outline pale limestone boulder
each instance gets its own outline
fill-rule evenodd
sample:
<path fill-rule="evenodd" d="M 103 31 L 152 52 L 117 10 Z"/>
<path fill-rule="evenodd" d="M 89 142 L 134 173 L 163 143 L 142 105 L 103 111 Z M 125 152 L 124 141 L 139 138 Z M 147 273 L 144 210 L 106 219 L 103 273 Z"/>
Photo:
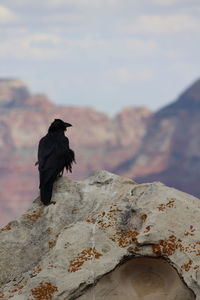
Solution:
<path fill-rule="evenodd" d="M 120 177 L 105 171 L 100 171 L 84 181 L 72 181 L 64 177 L 55 183 L 52 204 L 45 208 L 40 202 L 39 198 L 34 201 L 32 207 L 20 218 L 10 223 L 0 231 L 0 299 L 25 300 L 71 299 L 90 300 L 94 299 L 117 300 L 122 299 L 161 300 L 183 300 L 200 299 L 200 204 L 199 199 L 159 183 L 137 184 L 129 179 Z"/>

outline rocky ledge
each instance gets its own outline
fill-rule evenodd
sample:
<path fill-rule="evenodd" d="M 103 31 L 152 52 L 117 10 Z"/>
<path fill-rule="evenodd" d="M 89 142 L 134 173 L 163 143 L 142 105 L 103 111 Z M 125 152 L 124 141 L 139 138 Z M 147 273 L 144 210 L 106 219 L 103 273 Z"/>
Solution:
<path fill-rule="evenodd" d="M 84 181 L 73 181 L 64 177 L 55 183 L 52 204 L 45 208 L 37 198 L 32 206 L 23 216 L 9 224 L 0 230 L 0 280 L 1 284 L 0 299 L 26 300 L 71 299 L 78 298 L 82 300 L 99 299 L 126 299 L 181 300 L 200 299 L 200 204 L 199 199 L 157 182 L 144 184 L 138 184 L 126 178 L 120 177 L 105 171 L 100 171 Z"/>

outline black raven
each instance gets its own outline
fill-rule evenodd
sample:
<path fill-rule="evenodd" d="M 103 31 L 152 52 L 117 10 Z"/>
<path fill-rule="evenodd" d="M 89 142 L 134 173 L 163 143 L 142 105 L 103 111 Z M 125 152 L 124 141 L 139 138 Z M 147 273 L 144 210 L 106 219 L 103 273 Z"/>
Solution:
<path fill-rule="evenodd" d="M 72 125 L 63 121 L 59 119 L 55 119 L 51 124 L 46 135 L 40 140 L 38 148 L 38 160 L 37 164 L 39 165 L 40 185 L 40 196 L 41 200 L 44 205 L 48 205 L 50 203 L 52 195 L 53 184 L 56 179 L 63 174 L 65 167 L 67 171 L 72 172 L 72 164 L 75 163 L 75 156 L 74 151 L 69 148 L 69 141 L 64 133 L 67 129 L 67 127 L 71 127 Z"/>

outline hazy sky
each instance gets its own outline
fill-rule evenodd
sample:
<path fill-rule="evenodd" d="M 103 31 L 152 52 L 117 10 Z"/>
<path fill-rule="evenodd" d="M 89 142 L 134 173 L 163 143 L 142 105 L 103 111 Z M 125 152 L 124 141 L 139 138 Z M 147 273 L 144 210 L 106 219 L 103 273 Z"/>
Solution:
<path fill-rule="evenodd" d="M 45 92 L 53 102 L 69 105 L 92 106 L 96 108 L 113 114 L 119 111 L 122 107 L 144 105 L 154 109 L 158 109 L 176 98 L 178 94 L 200 76 L 200 0 L 195 0 L 31 0 L 0 0 L 0 77 L 17 77 L 26 82 L 33 93 Z"/>

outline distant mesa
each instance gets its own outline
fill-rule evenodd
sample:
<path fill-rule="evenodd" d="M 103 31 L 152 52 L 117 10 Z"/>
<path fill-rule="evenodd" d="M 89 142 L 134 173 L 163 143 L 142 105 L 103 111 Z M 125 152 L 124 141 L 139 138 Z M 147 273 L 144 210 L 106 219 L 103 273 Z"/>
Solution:
<path fill-rule="evenodd" d="M 32 96 L 28 98 L 24 101 L 24 106 L 27 107 L 29 106 L 41 109 L 42 108 L 47 109 L 55 106 L 48 98 L 45 94 L 38 94 L 33 96 Z"/>
<path fill-rule="evenodd" d="M 13 78 L 1 78 L 0 81 L 0 86 L 2 87 L 4 86 L 9 88 L 13 88 L 26 87 L 25 83 L 22 80 Z"/>
<path fill-rule="evenodd" d="M 18 79 L 9 78 L 7 79 L 0 79 L 0 108 L 10 109 L 15 108 L 19 108 L 29 106 L 33 106 L 42 107 L 51 106 L 53 105 L 47 97 L 48 96 L 42 95 L 44 94 L 38 95 L 32 95 L 24 82 Z"/>
<path fill-rule="evenodd" d="M 139 182 L 154 181 L 160 181 L 170 186 L 172 186 L 199 197 L 200 193 L 199 179 L 200 175 L 200 116 L 200 79 L 199 79 L 181 94 L 176 101 L 156 112 L 151 119 L 145 136 L 138 152 L 131 156 L 133 157 L 126 161 L 116 170 L 120 174 L 134 178 Z"/>

